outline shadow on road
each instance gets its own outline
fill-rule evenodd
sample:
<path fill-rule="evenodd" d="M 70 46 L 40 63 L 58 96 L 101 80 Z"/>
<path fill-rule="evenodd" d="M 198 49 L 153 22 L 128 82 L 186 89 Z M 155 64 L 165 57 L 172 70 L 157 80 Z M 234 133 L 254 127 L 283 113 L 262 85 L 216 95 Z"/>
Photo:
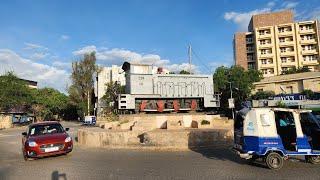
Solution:
<path fill-rule="evenodd" d="M 57 171 L 53 171 L 51 175 L 51 180 L 67 180 L 66 174 L 64 173 L 59 173 L 59 171 L 55 170 Z"/>

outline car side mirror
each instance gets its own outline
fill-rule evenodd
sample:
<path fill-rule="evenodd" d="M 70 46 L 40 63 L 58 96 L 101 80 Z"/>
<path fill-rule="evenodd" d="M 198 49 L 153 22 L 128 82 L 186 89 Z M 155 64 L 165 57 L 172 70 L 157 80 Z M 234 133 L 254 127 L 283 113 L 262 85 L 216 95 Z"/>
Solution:
<path fill-rule="evenodd" d="M 22 132 L 23 137 L 24 136 L 27 136 L 27 132 Z"/>
<path fill-rule="evenodd" d="M 65 131 L 69 131 L 69 128 L 65 128 Z"/>

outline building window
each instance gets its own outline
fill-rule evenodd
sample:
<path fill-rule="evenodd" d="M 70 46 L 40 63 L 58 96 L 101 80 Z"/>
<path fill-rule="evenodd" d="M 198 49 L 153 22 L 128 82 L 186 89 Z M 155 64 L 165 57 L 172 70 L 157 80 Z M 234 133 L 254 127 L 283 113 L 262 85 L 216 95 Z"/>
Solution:
<path fill-rule="evenodd" d="M 253 39 L 250 37 L 251 38 L 246 38 L 246 42 L 249 43 L 251 43 Z"/>
<path fill-rule="evenodd" d="M 259 30 L 259 35 L 264 35 L 265 33 L 265 31 L 263 30 Z"/>
<path fill-rule="evenodd" d="M 264 40 L 260 40 L 260 45 L 265 45 L 266 43 L 266 41 Z"/>
<path fill-rule="evenodd" d="M 270 74 L 274 74 L 274 69 L 270 69 L 269 72 Z"/>
<path fill-rule="evenodd" d="M 306 27 L 306 30 L 310 30 L 313 29 L 312 25 L 306 25 L 305 29 Z"/>
<path fill-rule="evenodd" d="M 262 92 L 263 90 L 263 88 L 261 88 L 256 90 L 259 92 Z"/>
<path fill-rule="evenodd" d="M 278 30 L 280 33 L 284 32 L 284 28 L 282 27 L 283 28 L 278 28 Z"/>
<path fill-rule="evenodd" d="M 287 58 L 285 57 L 281 57 L 281 63 L 287 63 Z"/>
<path fill-rule="evenodd" d="M 280 48 L 281 53 L 285 53 L 286 52 L 286 48 L 285 47 L 281 47 L 283 48 Z"/>
<path fill-rule="evenodd" d="M 289 32 L 293 31 L 292 30 L 292 28 L 291 27 L 287 27 L 286 31 Z"/>
<path fill-rule="evenodd" d="M 261 59 L 261 64 L 267 64 L 267 60 L 265 59 Z"/>
<path fill-rule="evenodd" d="M 248 63 L 248 69 L 255 69 L 255 64 L 253 63 Z"/>
<path fill-rule="evenodd" d="M 304 26 L 300 26 L 300 27 L 301 32 L 304 28 Z"/>
<path fill-rule="evenodd" d="M 285 38 L 281 37 L 283 38 L 279 38 L 280 43 L 281 42 L 285 42 Z"/>
<path fill-rule="evenodd" d="M 264 49 L 262 49 L 261 52 L 261 54 L 266 54 L 266 50 Z"/>

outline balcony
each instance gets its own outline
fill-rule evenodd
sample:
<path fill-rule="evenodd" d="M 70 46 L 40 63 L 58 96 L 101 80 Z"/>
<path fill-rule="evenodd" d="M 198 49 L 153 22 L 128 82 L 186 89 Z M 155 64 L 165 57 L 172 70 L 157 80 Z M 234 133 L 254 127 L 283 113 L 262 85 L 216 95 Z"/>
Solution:
<path fill-rule="evenodd" d="M 284 52 L 280 52 L 280 56 L 294 56 L 295 55 L 295 51 L 288 51 Z"/>
<path fill-rule="evenodd" d="M 273 63 L 271 64 L 260 64 L 261 68 L 274 68 L 274 64 Z"/>
<path fill-rule="evenodd" d="M 267 34 L 266 32 L 265 34 L 259 35 L 261 34 L 257 35 L 258 39 L 262 39 L 269 38 L 271 37 L 271 33 Z"/>
<path fill-rule="evenodd" d="M 310 60 L 308 61 L 302 61 L 302 65 L 319 65 L 319 61 L 320 59 L 315 59 L 311 61 Z"/>
<path fill-rule="evenodd" d="M 302 43 L 303 45 L 308 44 L 315 44 L 318 42 L 314 39 L 306 39 L 302 40 L 302 39 L 299 41 L 301 45 Z"/>
<path fill-rule="evenodd" d="M 267 43 L 263 44 L 259 44 L 258 47 L 261 49 L 269 48 L 273 46 L 273 44 L 271 43 Z"/>
<path fill-rule="evenodd" d="M 284 63 L 281 62 L 281 66 L 288 67 L 295 66 L 296 64 L 296 62 L 294 61 L 288 61 Z"/>
<path fill-rule="evenodd" d="M 293 31 L 285 31 L 283 32 L 279 32 L 278 35 L 279 37 L 288 36 L 293 36 Z"/>
<path fill-rule="evenodd" d="M 275 55 L 272 53 L 269 53 L 265 54 L 259 54 L 259 58 L 271 58 Z"/>
<path fill-rule="evenodd" d="M 246 53 L 254 53 L 254 49 L 248 49 L 247 48 Z"/>
<path fill-rule="evenodd" d="M 318 53 L 316 49 L 311 49 L 313 50 L 303 50 L 302 49 L 301 54 L 306 55 L 318 54 Z"/>
<path fill-rule="evenodd" d="M 312 34 L 316 33 L 315 29 L 301 29 L 303 30 L 299 29 L 299 33 L 302 34 Z"/>
<path fill-rule="evenodd" d="M 282 42 L 279 42 L 279 46 L 293 46 L 294 45 L 294 41 L 286 41 Z"/>

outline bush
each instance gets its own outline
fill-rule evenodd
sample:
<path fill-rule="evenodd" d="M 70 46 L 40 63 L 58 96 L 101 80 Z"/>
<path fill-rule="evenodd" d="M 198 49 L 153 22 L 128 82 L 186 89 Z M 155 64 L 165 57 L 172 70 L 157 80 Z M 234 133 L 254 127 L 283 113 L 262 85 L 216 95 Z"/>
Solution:
<path fill-rule="evenodd" d="M 276 94 L 272 91 L 261 91 L 259 92 L 254 93 L 256 94 L 251 95 L 251 99 L 255 100 L 268 99 L 270 97 L 272 97 Z"/>

